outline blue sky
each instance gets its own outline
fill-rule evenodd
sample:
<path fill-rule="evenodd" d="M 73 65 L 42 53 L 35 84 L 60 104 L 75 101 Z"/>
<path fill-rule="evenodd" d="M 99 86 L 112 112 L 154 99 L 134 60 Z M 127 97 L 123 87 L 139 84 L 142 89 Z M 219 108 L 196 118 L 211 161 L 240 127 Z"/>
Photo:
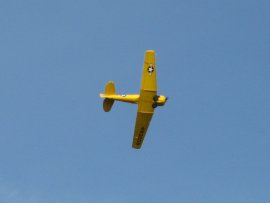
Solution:
<path fill-rule="evenodd" d="M 270 174 L 269 149 L 270 141 L 270 56 L 270 2 L 265 0 L 249 0 L 163 1 L 159 0 L 137 1 L 35 0 L 1 0 L 0 6 L 0 203 L 56 203 L 159 202 L 183 202 L 188 203 L 225 202 L 238 203 L 269 202 Z M 154 49 L 156 53 L 159 92 L 171 98 L 163 108 L 157 108 L 142 149 L 137 151 L 131 148 L 136 112 L 136 105 L 116 103 L 110 113 L 103 113 L 102 101 L 97 95 L 102 92 L 107 81 L 114 80 L 118 93 L 138 93 L 140 84 L 144 53 L 148 49 Z"/>

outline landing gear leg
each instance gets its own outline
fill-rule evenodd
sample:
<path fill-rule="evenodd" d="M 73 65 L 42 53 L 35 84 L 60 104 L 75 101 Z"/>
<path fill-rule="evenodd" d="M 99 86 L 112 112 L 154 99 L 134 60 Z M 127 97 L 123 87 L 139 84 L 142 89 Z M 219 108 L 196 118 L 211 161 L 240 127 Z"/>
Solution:
<path fill-rule="evenodd" d="M 152 97 L 154 98 L 153 99 L 155 102 L 158 101 L 159 97 L 160 96 L 156 95 Z"/>
<path fill-rule="evenodd" d="M 154 108 L 156 108 L 158 106 L 157 103 L 153 103 L 152 106 Z"/>

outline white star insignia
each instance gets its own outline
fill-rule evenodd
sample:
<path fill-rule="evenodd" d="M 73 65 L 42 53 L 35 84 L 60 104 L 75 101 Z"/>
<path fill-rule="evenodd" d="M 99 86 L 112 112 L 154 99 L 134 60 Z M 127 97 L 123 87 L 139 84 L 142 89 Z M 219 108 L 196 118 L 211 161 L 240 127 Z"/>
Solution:
<path fill-rule="evenodd" d="M 147 68 L 149 69 L 147 69 L 150 75 L 154 72 L 154 68 L 152 64 Z"/>

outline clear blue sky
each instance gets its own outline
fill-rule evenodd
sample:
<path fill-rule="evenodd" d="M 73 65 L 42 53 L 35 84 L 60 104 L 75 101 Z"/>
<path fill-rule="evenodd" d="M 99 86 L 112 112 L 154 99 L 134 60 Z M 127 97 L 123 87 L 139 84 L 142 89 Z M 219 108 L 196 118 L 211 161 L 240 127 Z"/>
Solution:
<path fill-rule="evenodd" d="M 165 202 L 206 203 L 210 202 L 227 203 L 269 203 L 270 199 L 270 63 L 270 0 L 204 0 L 185 1 L 138 0 L 134 1 L 120 0 L 113 1 L 91 0 L 6 0 L 0 0 L 0 203 L 106 203 Z M 102 92 L 107 81 L 113 80 L 119 93 L 138 93 L 140 84 L 144 53 L 148 48 L 157 51 L 157 68 L 159 92 L 170 97 L 165 107 L 157 108 L 142 149 L 137 151 L 131 148 L 136 112 L 136 105 L 116 103 L 110 113 L 104 113 L 98 94 Z"/>

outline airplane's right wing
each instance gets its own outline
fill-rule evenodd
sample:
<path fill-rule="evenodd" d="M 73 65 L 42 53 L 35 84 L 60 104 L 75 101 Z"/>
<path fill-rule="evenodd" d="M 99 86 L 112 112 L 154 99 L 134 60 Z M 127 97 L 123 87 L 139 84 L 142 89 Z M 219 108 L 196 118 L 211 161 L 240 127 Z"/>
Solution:
<path fill-rule="evenodd" d="M 140 149 L 144 140 L 144 138 L 151 120 L 153 113 L 146 113 L 138 112 L 137 115 L 136 121 L 134 134 L 132 147 L 138 149 Z"/>
<path fill-rule="evenodd" d="M 141 86 L 141 90 L 152 91 L 157 91 L 156 71 L 155 53 L 153 50 L 147 50 L 145 53 L 144 63 L 142 77 Z"/>

